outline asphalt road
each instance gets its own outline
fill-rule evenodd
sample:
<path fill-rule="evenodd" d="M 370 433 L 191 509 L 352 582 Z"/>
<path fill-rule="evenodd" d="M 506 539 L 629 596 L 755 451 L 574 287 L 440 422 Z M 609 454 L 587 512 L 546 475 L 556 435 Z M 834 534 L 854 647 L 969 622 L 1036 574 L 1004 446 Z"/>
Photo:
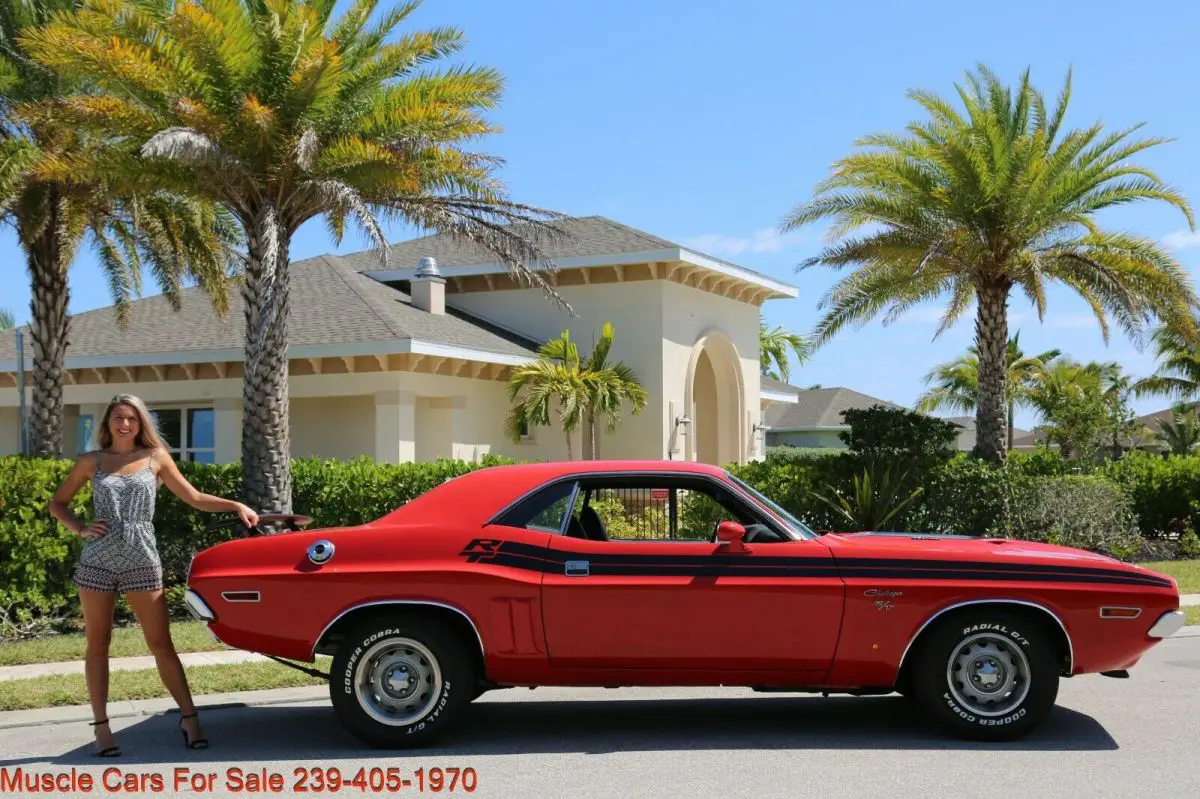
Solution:
<path fill-rule="evenodd" d="M 1022 741 L 999 745 L 971 744 L 944 738 L 926 728 L 906 700 L 895 696 L 867 698 L 758 695 L 745 690 L 505 690 L 486 695 L 469 708 L 451 741 L 414 753 L 390 753 L 362 748 L 340 728 L 325 701 L 207 711 L 204 724 L 214 747 L 197 753 L 183 750 L 175 715 L 122 719 L 114 724 L 126 755 L 111 762 L 90 757 L 90 728 L 80 722 L 0 730 L 0 767 L 60 775 L 85 771 L 100 780 L 106 767 L 162 780 L 164 788 L 143 794 L 177 796 L 330 795 L 309 778 L 307 793 L 295 791 L 296 769 L 337 768 L 348 780 L 359 769 L 394 769 L 413 784 L 395 796 L 565 797 L 801 797 L 1034 796 L 1195 797 L 1200 778 L 1200 630 L 1193 628 L 1159 646 L 1124 680 L 1089 676 L 1063 681 L 1057 710 L 1040 730 Z M 230 790 L 232 769 L 280 774 L 283 791 Z M 474 769 L 474 792 L 462 790 L 434 792 L 431 780 L 436 768 Z M 211 789 L 173 788 L 176 767 L 213 778 Z M 137 791 L 112 791 L 97 783 L 90 792 L 57 792 L 49 795 L 101 796 L 138 795 Z M 390 795 L 350 787 L 340 795 Z M 425 769 L 426 787 L 422 793 L 417 769 Z"/>

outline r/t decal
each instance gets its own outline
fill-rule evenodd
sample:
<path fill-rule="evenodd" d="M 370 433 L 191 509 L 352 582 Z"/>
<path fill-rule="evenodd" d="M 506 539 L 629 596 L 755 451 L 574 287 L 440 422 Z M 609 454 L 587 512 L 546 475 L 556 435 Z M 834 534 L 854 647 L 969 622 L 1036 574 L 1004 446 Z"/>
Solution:
<path fill-rule="evenodd" d="M 472 563 L 484 562 L 494 560 L 499 553 L 499 548 L 504 541 L 497 539 L 472 539 L 458 554 L 466 557 L 467 562 Z"/>

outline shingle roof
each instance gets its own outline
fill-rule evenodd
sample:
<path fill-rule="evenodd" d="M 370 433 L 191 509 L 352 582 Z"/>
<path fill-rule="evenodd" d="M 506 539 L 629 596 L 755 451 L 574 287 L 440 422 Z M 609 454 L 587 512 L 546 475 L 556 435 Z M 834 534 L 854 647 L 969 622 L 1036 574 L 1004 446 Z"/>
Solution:
<path fill-rule="evenodd" d="M 522 357 L 533 357 L 538 343 L 450 307 L 444 315 L 432 314 L 413 306 L 409 295 L 350 269 L 338 256 L 322 256 L 291 263 L 289 342 L 291 348 L 359 342 L 410 339 Z M 182 291 L 182 309 L 174 313 L 164 297 L 156 295 L 131 302 L 129 328 L 119 330 L 111 306 L 72 316 L 67 358 L 103 355 L 128 355 L 196 350 L 242 349 L 244 342 L 244 307 L 239 292 L 232 293 L 229 312 L 223 319 L 216 316 L 205 293 L 196 287 Z M 0 332 L 0 360 L 15 359 L 15 332 Z"/>
<path fill-rule="evenodd" d="M 760 377 L 760 390 L 787 393 L 798 394 L 805 390 L 804 389 L 765 375 Z"/>
<path fill-rule="evenodd" d="M 571 217 L 555 223 L 555 227 L 564 235 L 543 245 L 543 250 L 550 260 L 623 254 L 668 249 L 694 249 L 601 216 Z M 373 249 L 341 256 L 347 264 L 358 271 L 369 272 L 388 270 L 414 270 L 420 257 L 430 256 L 436 259 L 440 268 L 466 267 L 496 263 L 498 259 L 485 249 L 471 242 L 443 234 L 434 234 L 390 245 L 386 267 Z M 745 273 L 778 283 L 776 279 L 734 263 L 703 253 L 697 254 Z"/>
<path fill-rule="evenodd" d="M 890 408 L 904 410 L 902 406 L 866 395 L 848 388 L 807 389 L 799 391 L 797 403 L 771 406 L 765 411 L 765 421 L 773 430 L 780 431 L 786 430 L 842 427 L 845 423 L 840 414 L 844 410 L 870 407 L 877 404 Z"/>
<path fill-rule="evenodd" d="M 966 451 L 974 449 L 977 438 L 976 418 L 972 416 L 959 416 L 955 417 L 943 417 L 944 421 L 952 422 L 962 428 L 957 436 L 956 448 Z M 1032 435 L 1029 431 L 1014 426 L 1013 430 L 1014 446 L 1019 445 L 1023 439 Z"/>

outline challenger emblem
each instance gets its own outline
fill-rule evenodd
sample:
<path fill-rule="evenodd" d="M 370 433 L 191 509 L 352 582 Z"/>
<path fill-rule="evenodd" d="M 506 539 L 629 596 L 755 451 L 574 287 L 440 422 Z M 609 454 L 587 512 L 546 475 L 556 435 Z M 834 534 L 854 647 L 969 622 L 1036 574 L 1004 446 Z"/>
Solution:
<path fill-rule="evenodd" d="M 458 555 L 466 557 L 468 563 L 484 562 L 494 560 L 499 553 L 499 548 L 503 541 L 498 539 L 472 539 Z"/>
<path fill-rule="evenodd" d="M 864 596 L 871 597 L 886 597 L 881 599 L 875 599 L 872 604 L 876 610 L 883 611 L 889 611 L 894 607 L 890 598 L 901 597 L 903 592 L 880 589 L 869 589 L 864 592 Z"/>

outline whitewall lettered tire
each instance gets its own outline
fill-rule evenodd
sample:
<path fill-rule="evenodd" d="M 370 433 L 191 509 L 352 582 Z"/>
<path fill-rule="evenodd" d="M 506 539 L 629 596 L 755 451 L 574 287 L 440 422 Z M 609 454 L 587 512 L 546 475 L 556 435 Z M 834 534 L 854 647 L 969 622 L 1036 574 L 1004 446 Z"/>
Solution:
<path fill-rule="evenodd" d="M 471 657 L 458 636 L 446 626 L 428 618 L 390 619 L 377 617 L 356 627 L 344 640 L 334 657 L 330 674 L 330 696 L 335 713 L 342 724 L 358 739 L 374 747 L 403 748 L 423 745 L 437 737 L 474 696 Z"/>
<path fill-rule="evenodd" d="M 1022 738 L 1043 721 L 1056 702 L 1059 678 L 1053 639 L 1045 626 L 1022 612 L 986 607 L 959 612 L 937 624 L 919 650 L 912 676 L 913 697 L 942 727 L 962 738 L 987 741 L 1001 741 Z"/>

